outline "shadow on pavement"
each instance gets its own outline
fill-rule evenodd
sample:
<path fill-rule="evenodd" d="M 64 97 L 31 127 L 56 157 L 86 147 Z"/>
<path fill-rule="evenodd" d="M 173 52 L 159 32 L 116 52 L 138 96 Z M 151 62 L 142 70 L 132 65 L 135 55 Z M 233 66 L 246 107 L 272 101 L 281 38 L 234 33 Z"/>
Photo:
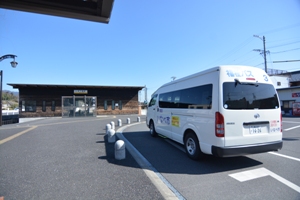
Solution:
<path fill-rule="evenodd" d="M 113 164 L 125 166 L 127 167 L 140 168 L 140 167 L 133 157 L 131 156 L 127 150 L 126 151 L 126 158 L 121 160 L 119 160 L 115 159 L 115 146 L 114 148 L 115 143 L 109 143 L 107 137 L 107 135 L 103 134 L 96 134 L 99 135 L 103 135 L 103 140 L 97 141 L 95 142 L 102 145 L 104 144 L 105 146 L 105 155 L 99 156 L 98 159 L 105 160 L 110 163 Z M 116 141 L 118 140 L 116 136 Z"/>
<path fill-rule="evenodd" d="M 281 139 L 284 141 L 295 141 L 299 140 L 299 137 L 288 138 L 286 137 Z"/>
<path fill-rule="evenodd" d="M 123 132 L 124 137 L 145 157 L 158 172 L 163 173 L 192 174 L 209 174 L 253 167 L 264 164 L 260 162 L 245 156 L 225 158 L 220 158 L 208 155 L 198 161 L 191 160 L 186 154 L 186 153 L 167 142 L 166 139 L 159 137 L 154 138 L 150 136 L 149 131 L 138 131 L 136 132 Z M 120 165 L 130 167 L 141 168 L 138 164 L 126 149 L 126 159 L 122 160 L 116 160 L 114 153 L 114 143 L 108 143 L 107 136 L 105 133 L 97 133 L 97 135 L 103 135 L 103 140 L 95 141 L 100 145 L 105 144 L 105 155 L 99 156 L 98 159 L 105 160 L 112 164 Z M 116 136 L 116 142 L 118 139 Z"/>

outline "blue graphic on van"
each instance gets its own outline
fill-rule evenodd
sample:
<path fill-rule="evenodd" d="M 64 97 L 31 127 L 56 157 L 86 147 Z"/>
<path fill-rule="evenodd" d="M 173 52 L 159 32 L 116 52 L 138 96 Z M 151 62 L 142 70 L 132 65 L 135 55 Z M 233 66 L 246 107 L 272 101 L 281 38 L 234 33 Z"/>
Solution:
<path fill-rule="evenodd" d="M 265 75 L 263 75 L 265 81 L 268 82 L 268 77 Z"/>
<path fill-rule="evenodd" d="M 238 71 L 226 70 L 227 76 L 230 77 L 254 77 L 251 70 Z"/>
<path fill-rule="evenodd" d="M 159 123 L 170 125 L 170 117 L 168 117 L 158 116 L 157 119 L 158 117 L 158 122 L 161 122 Z"/>

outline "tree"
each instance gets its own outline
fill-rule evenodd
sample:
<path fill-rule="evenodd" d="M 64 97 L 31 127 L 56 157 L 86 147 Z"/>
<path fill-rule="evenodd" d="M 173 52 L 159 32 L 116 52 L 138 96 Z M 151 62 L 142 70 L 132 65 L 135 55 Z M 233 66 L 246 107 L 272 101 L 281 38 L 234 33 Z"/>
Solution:
<path fill-rule="evenodd" d="M 2 105 L 6 104 L 8 107 L 9 108 L 13 109 L 17 107 L 18 107 L 18 97 L 13 94 L 12 92 L 8 91 L 4 91 L 2 94 Z"/>

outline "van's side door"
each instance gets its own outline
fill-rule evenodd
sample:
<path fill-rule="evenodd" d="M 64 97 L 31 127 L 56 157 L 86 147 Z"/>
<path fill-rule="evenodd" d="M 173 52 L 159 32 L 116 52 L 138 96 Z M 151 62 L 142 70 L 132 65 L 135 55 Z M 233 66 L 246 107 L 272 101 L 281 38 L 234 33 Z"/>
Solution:
<path fill-rule="evenodd" d="M 156 131 L 161 134 L 167 137 L 171 138 L 172 136 L 171 117 L 171 110 L 172 112 L 171 103 L 172 103 L 171 100 L 172 95 L 170 92 L 168 93 L 159 94 L 159 96 L 157 100 L 158 101 L 158 105 L 156 114 L 157 118 Z"/>
<path fill-rule="evenodd" d="M 158 101 L 157 103 L 157 96 L 159 95 L 155 94 L 157 95 L 153 96 L 149 103 L 147 111 L 147 124 L 148 126 L 151 119 L 152 119 L 154 123 L 155 128 L 156 126 L 156 120 L 157 122 L 156 118 L 157 120 L 156 113 L 157 111 L 156 110 L 158 106 L 157 105 Z"/>

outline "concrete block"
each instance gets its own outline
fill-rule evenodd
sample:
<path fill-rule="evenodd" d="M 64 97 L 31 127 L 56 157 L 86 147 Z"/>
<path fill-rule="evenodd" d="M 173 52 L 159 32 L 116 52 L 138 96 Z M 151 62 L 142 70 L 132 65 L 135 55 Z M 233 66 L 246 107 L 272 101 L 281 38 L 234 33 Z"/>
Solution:
<path fill-rule="evenodd" d="M 125 142 L 122 140 L 118 140 L 115 144 L 115 159 L 120 160 L 125 159 L 126 157 Z"/>
<path fill-rule="evenodd" d="M 110 129 L 108 132 L 108 137 L 107 135 L 108 139 L 108 143 L 114 143 L 116 139 L 115 132 L 115 130 L 114 129 Z"/>
<path fill-rule="evenodd" d="M 108 134 L 108 132 L 111 128 L 111 124 L 107 124 L 106 127 L 106 134 Z"/>
<path fill-rule="evenodd" d="M 115 124 L 112 120 L 110 124 L 111 124 L 111 129 L 115 129 Z"/>

